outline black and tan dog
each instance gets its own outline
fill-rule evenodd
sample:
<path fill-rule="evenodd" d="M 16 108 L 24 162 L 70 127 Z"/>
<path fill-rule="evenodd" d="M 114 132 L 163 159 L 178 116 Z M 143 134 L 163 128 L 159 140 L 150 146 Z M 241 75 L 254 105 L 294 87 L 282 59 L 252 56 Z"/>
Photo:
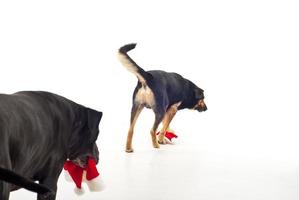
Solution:
<path fill-rule="evenodd" d="M 204 102 L 204 91 L 195 85 L 195 84 L 176 73 L 169 73 L 164 71 L 158 70 L 145 71 L 139 66 L 128 56 L 127 52 L 135 48 L 136 44 L 129 44 L 119 48 L 118 56 L 121 63 L 131 72 L 137 76 L 138 82 L 133 94 L 133 104 L 131 114 L 130 127 L 128 133 L 126 147 L 126 152 L 133 152 L 132 141 L 135 123 L 140 113 L 144 107 L 154 110 L 155 118 L 154 124 L 150 132 L 151 134 L 153 147 L 159 148 L 159 144 L 165 144 L 165 132 L 168 128 L 171 121 L 178 110 L 187 108 L 199 111 L 206 111 L 207 108 Z M 158 137 L 158 142 L 156 136 L 156 132 L 159 125 L 163 120 L 163 126 Z"/>
<path fill-rule="evenodd" d="M 98 149 L 96 143 L 99 131 L 98 126 L 102 116 L 102 113 L 75 103 L 63 97 L 47 92 L 21 92 L 10 95 L 0 94 L 0 200 L 9 200 L 9 192 L 23 187 L 27 189 L 38 193 L 37 200 L 55 200 L 57 188 L 57 181 L 66 160 L 70 159 L 82 167 L 86 165 L 88 157 L 93 157 L 98 163 Z M 32 182 L 37 180 L 40 184 Z"/>

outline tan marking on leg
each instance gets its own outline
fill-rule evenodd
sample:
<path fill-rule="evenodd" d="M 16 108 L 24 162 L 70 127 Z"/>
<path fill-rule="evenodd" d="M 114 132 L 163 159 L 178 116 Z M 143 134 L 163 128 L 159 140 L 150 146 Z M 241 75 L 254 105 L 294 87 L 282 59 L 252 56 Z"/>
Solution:
<path fill-rule="evenodd" d="M 153 126 L 150 132 L 152 140 L 153 147 L 155 148 L 159 148 L 160 146 L 157 140 L 157 136 L 156 135 L 157 129 L 159 125 L 163 119 L 163 118 L 165 114 L 165 112 L 163 115 L 157 112 L 156 114 L 155 112 L 155 121 Z"/>
<path fill-rule="evenodd" d="M 170 123 L 175 115 L 179 106 L 181 103 L 180 101 L 179 103 L 173 104 L 167 111 L 163 119 L 163 126 L 158 137 L 159 138 L 158 141 L 160 144 L 166 144 L 165 135 L 165 133 L 169 127 Z"/>
<path fill-rule="evenodd" d="M 153 147 L 156 148 L 160 148 L 160 146 L 157 140 L 157 138 L 156 133 L 157 129 L 151 129 L 151 133 L 150 131 L 151 134 Z"/>
<path fill-rule="evenodd" d="M 130 123 L 130 127 L 128 132 L 126 146 L 126 152 L 130 153 L 133 152 L 132 144 L 132 140 L 134 132 L 134 128 L 137 120 L 140 114 L 143 109 L 143 106 L 139 105 L 137 109 L 135 114 L 134 114 L 132 122 Z"/>

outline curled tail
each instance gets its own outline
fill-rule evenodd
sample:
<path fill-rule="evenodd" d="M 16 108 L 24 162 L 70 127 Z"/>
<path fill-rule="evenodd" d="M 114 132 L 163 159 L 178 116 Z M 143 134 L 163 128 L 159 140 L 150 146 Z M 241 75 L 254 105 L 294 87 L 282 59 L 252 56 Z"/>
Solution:
<path fill-rule="evenodd" d="M 39 194 L 51 193 L 52 191 L 48 188 L 47 187 L 40 184 L 38 184 L 32 181 L 21 176 L 10 170 L 0 167 L 0 180 L 4 180 L 2 181 L 8 182 L 15 185 L 26 189 L 30 191 L 35 192 Z"/>
<path fill-rule="evenodd" d="M 151 74 L 150 74 L 142 69 L 142 68 L 135 63 L 127 53 L 129 51 L 135 48 L 137 44 L 133 43 L 132 44 L 128 44 L 123 46 L 119 49 L 118 54 L 119 61 L 123 64 L 126 69 L 136 75 L 139 81 L 144 84 L 152 78 Z"/>

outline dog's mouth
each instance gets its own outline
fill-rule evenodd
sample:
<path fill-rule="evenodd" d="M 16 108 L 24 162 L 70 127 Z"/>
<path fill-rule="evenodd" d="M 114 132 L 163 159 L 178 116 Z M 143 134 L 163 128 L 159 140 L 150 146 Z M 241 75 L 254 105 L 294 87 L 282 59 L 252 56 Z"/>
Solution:
<path fill-rule="evenodd" d="M 204 109 L 200 108 L 196 108 L 198 109 L 194 109 L 197 110 L 199 112 L 204 112 L 208 109 L 206 108 Z"/>
<path fill-rule="evenodd" d="M 84 168 L 88 165 L 88 161 L 89 159 L 93 159 L 96 163 L 97 165 L 98 161 L 98 158 L 92 157 L 94 156 L 87 155 L 85 156 L 80 156 L 73 159 L 70 159 L 74 164 L 82 168 Z"/>
<path fill-rule="evenodd" d="M 69 155 L 68 159 L 74 163 L 76 165 L 80 167 L 85 168 L 88 164 L 90 159 L 94 160 L 97 165 L 99 161 L 99 154 L 98 149 L 96 145 L 94 145 L 92 151 L 84 151 L 87 153 L 81 153 L 77 152 L 73 154 Z"/>
<path fill-rule="evenodd" d="M 197 110 L 199 112 L 203 112 L 207 110 L 207 106 L 205 104 L 201 106 L 199 105 L 195 106 L 194 109 L 195 110 Z"/>
<path fill-rule="evenodd" d="M 206 111 L 207 110 L 207 106 L 205 105 L 203 106 L 201 106 L 196 109 L 197 111 L 202 112 Z"/>
<path fill-rule="evenodd" d="M 193 108 L 196 110 L 200 112 L 206 111 L 207 109 L 207 107 L 204 101 L 203 100 L 199 100 L 195 107 Z"/>
<path fill-rule="evenodd" d="M 85 168 L 87 164 L 88 159 L 87 155 L 86 157 L 79 157 L 75 159 L 70 160 L 76 165 L 82 168 Z"/>

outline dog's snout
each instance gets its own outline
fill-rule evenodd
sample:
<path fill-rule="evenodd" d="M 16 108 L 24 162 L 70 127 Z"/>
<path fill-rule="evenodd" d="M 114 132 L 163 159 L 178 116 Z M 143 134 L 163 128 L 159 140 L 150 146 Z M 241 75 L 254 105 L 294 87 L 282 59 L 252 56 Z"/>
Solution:
<path fill-rule="evenodd" d="M 205 100 L 200 100 L 199 103 L 199 107 L 204 111 L 208 110 L 207 109 L 207 107 L 204 101 Z"/>
<path fill-rule="evenodd" d="M 206 111 L 207 110 L 207 106 L 206 106 L 205 102 L 202 101 L 202 105 L 203 111 Z"/>
<path fill-rule="evenodd" d="M 207 109 L 207 107 L 204 101 L 201 99 L 201 101 L 200 99 L 194 109 L 200 112 L 208 110 Z"/>

